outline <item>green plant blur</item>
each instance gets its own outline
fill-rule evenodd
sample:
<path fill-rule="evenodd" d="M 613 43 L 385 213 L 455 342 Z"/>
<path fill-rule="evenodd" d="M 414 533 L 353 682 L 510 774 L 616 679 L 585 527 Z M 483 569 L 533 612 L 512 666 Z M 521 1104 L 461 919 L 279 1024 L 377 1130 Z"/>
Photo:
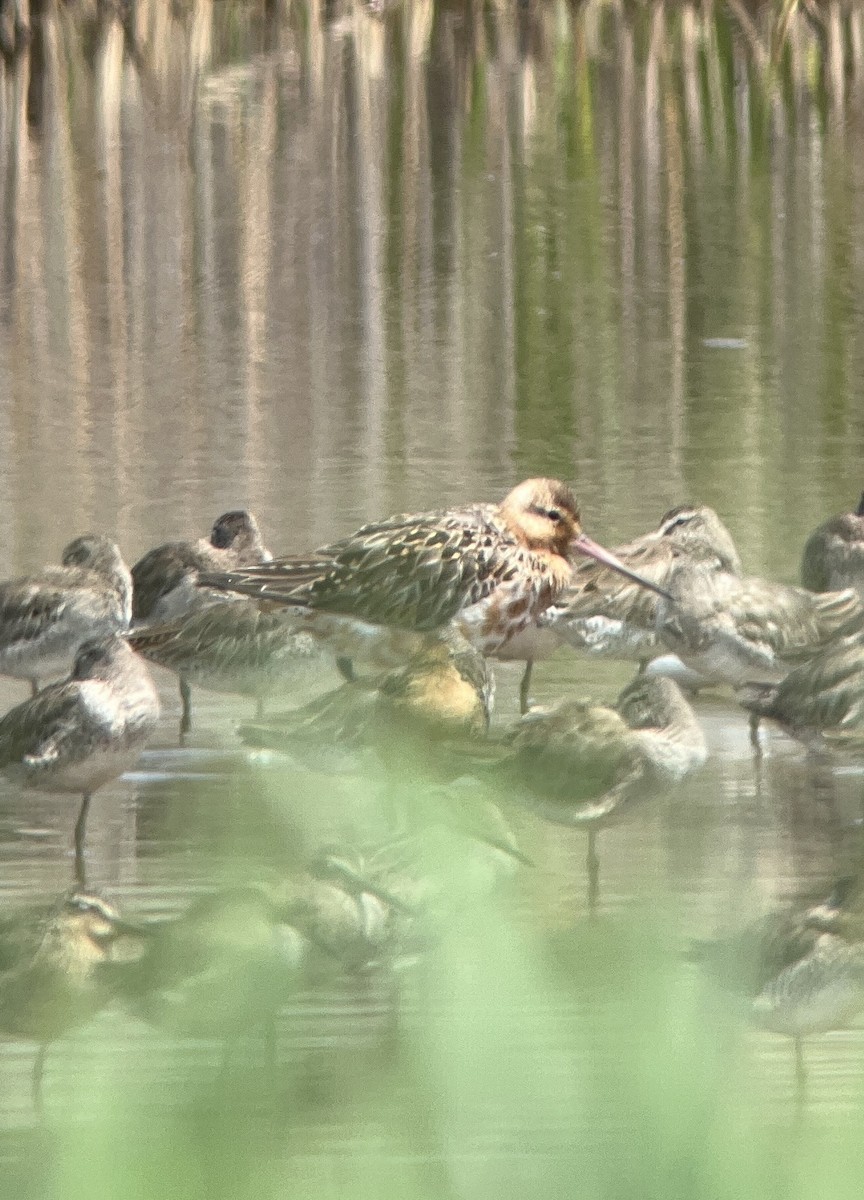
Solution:
<path fill-rule="evenodd" d="M 844 119 L 862 100 L 862 14 L 856 5 L 511 4 L 405 2 L 375 11 L 361 4 L 141 3 L 121 31 L 117 5 L 47 5 L 32 80 L 24 58 L 3 64 L 4 90 L 38 127 L 40 106 L 53 113 L 44 139 L 58 205 L 75 190 L 68 151 L 78 115 L 93 106 L 107 226 L 123 178 L 110 136 L 131 62 L 142 93 L 183 151 L 202 157 L 193 97 L 206 86 L 210 103 L 279 113 L 274 89 L 262 101 L 245 71 L 255 56 L 291 63 L 322 111 L 337 87 L 359 94 L 351 139 L 389 182 L 386 250 L 374 263 L 396 314 L 419 306 L 416 260 L 452 252 L 471 350 L 499 375 L 509 415 L 501 424 L 513 472 L 542 456 L 550 474 L 569 475 L 575 435 L 591 440 L 593 462 L 615 463 L 622 432 L 638 422 L 647 363 L 617 353 L 644 324 L 661 347 L 668 408 L 654 418 L 672 431 L 670 464 L 685 420 L 706 452 L 697 465 L 702 498 L 728 495 L 729 460 L 760 467 L 734 476 L 741 511 L 768 509 L 765 496 L 795 495 L 787 464 L 804 445 L 832 446 L 820 492 L 827 512 L 843 506 L 860 474 L 860 396 L 854 395 L 863 346 L 850 247 L 860 243 L 862 214 L 847 210 L 858 159 L 844 151 Z M 29 1048 L 3 1048 L 16 1088 L 0 1138 L 0 1195 L 68 1200 L 283 1200 L 546 1200 L 726 1200 L 860 1197 L 864 1168 L 864 1063 L 845 1033 L 814 1040 L 810 1095 L 797 1102 L 790 1046 L 749 1026 L 747 1012 L 686 960 L 694 896 L 664 890 L 645 865 L 627 900 L 584 911 L 581 836 L 526 833 L 537 867 L 520 870 L 437 926 L 420 961 L 399 971 L 286 995 L 274 1054 L 252 1028 L 228 1061 L 221 1040 L 169 1038 L 113 1007 L 48 1053 L 44 1120 L 34 1122 L 28 1094 Z M 287 869 L 304 857 L 303 816 L 333 802 L 333 784 L 272 774 L 237 777 L 228 788 L 172 784 L 161 831 L 177 850 L 176 878 L 217 884 Z M 723 191 L 739 182 L 757 216 L 776 201 L 766 165 L 779 130 L 800 128 L 819 121 L 840 182 L 824 198 L 815 287 L 798 280 L 793 246 L 785 283 L 763 268 L 768 226 L 727 205 L 716 240 L 685 245 L 717 217 L 707 183 L 684 188 L 686 173 L 714 155 Z M 55 215 L 44 256 L 23 224 L 19 252 L 59 301 L 50 338 L 34 318 L 32 349 L 11 372 L 48 378 L 54 342 L 68 342 L 72 375 L 86 376 L 80 330 L 88 326 L 77 271 L 78 215 L 71 204 Z M 777 351 L 792 376 L 802 327 L 824 348 L 826 369 L 789 401 L 787 450 L 771 454 L 779 426 L 766 370 L 748 353 L 705 368 L 705 354 L 683 352 L 730 317 L 774 345 L 772 291 L 778 291 Z M 240 277 L 253 283 L 272 234 L 258 181 L 285 129 L 275 123 L 229 130 L 249 226 L 237 252 Z M 460 188 L 448 195 L 431 167 L 428 81 L 418 67 L 437 38 L 451 62 Z M 485 243 L 484 205 L 495 203 L 514 232 L 500 287 L 473 270 Z M 418 211 L 462 205 L 464 245 L 446 252 L 418 234 Z M 751 534 L 765 564 L 785 572 L 808 520 L 806 505 L 789 503 L 784 538 L 765 546 Z M 508 354 L 497 359 L 485 338 L 484 290 L 506 293 Z M 387 324 L 386 375 L 395 395 L 415 330 L 400 318 Z M 380 424 L 391 465 L 408 457 L 404 413 L 394 405 Z M 334 65 L 322 49 L 338 21 L 350 23 L 352 52 Z M 723 274 L 729 242 L 751 245 L 750 273 Z M 749 916 L 733 880 L 718 907 L 732 927 Z M 20 503 L 21 541 L 50 525 L 44 511 Z M 187 800 L 195 787 L 213 802 L 201 824 L 186 829 Z M 613 94 L 629 98 L 615 129 L 602 124 Z M 382 58 L 390 65 L 386 114 L 376 108 Z M 608 173 L 598 144 L 603 130 L 621 155 Z M 507 182 L 491 201 L 483 184 L 492 166 Z M 694 291 L 684 328 L 686 248 Z M 641 189 L 653 199 L 636 219 L 632 193 Z M 320 145 L 348 137 L 337 117 Z M 191 305 L 187 326 L 219 320 Z M 620 214 L 614 245 L 605 225 L 613 203 Z M 602 472 L 585 471 L 595 496 L 604 492 Z M 465 428 L 484 428 L 501 414 L 490 409 Z M 353 227 L 347 214 L 338 225 L 353 254 Z M 519 71 L 518 106 L 502 80 Z M 698 864 L 699 831 L 681 842 Z M 699 291 L 702 279 L 721 280 L 711 295 Z M 706 402 L 685 415 L 690 391 Z M 103 274 L 124 273 L 107 253 Z M 189 251 L 197 270 L 205 237 Z M 465 454 L 483 457 L 480 435 Z"/>
<path fill-rule="evenodd" d="M 445 894 L 473 896 L 422 931 L 423 952 L 402 966 L 285 993 L 274 1044 L 250 1023 L 228 1053 L 225 1039 L 171 1037 L 113 1007 L 49 1051 L 42 1120 L 34 1123 L 27 1088 L 28 1055 L 20 1056 L 17 1122 L 0 1136 L 4 1165 L 0 1195 L 96 1200 L 116 1197 L 337 1200 L 549 1197 L 718 1198 L 765 1195 L 839 1197 L 856 1195 L 863 1166 L 860 1134 L 864 1073 L 838 1072 L 846 1033 L 811 1039 L 811 1079 L 806 1099 L 796 1096 L 791 1044 L 750 1028 L 746 1009 L 688 960 L 688 897 L 668 895 L 645 878 L 638 903 L 614 897 L 591 917 L 584 905 L 583 839 L 579 831 L 541 830 L 526 820 L 519 836 L 539 866 L 516 865 L 491 887 L 476 887 L 473 858 L 435 861 Z M 216 885 L 286 871 L 315 804 L 354 826 L 355 837 L 372 831 L 376 780 L 328 785 L 319 778 L 268 764 L 230 775 L 230 787 L 211 792 L 209 827 L 191 830 L 202 848 L 197 861 L 178 848 L 188 870 Z M 542 882 L 551 843 L 559 857 L 555 881 Z M 745 919 L 730 887 L 726 917 L 732 926 Z M 536 905 L 536 891 L 550 890 L 547 906 Z"/>

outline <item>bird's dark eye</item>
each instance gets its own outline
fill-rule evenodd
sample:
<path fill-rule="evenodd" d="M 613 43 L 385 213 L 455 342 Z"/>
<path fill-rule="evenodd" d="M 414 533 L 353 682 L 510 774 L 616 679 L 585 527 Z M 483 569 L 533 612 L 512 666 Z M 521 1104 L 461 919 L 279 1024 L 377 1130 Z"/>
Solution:
<path fill-rule="evenodd" d="M 559 509 L 549 509 L 546 514 L 549 519 L 554 522 L 558 522 L 562 519 L 562 515 Z"/>

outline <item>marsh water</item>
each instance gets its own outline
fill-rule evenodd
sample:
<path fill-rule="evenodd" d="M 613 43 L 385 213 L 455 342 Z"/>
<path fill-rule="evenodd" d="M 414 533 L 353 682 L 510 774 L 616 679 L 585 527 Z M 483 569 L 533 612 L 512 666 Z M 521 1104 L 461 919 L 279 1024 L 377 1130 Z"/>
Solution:
<path fill-rule="evenodd" d="M 499 497 L 524 476 L 550 474 L 574 483 L 589 533 L 610 545 L 650 528 L 672 504 L 710 503 L 731 527 L 747 571 L 795 582 L 803 539 L 823 517 L 852 507 L 864 487 L 864 19 L 855 8 L 821 5 L 821 25 L 795 9 L 780 35 L 766 8 L 619 4 L 293 3 L 131 4 L 125 28 L 111 8 L 47 4 L 29 48 L 0 66 L 0 554 L 6 577 L 55 561 L 69 538 L 88 529 L 113 534 L 131 562 L 159 541 L 201 536 L 224 509 L 250 507 L 274 551 L 303 551 L 386 513 Z M 532 860 L 431 953 L 399 1002 L 372 982 L 292 997 L 279 1032 L 279 1079 L 244 1074 L 228 1105 L 211 1104 L 221 1051 L 208 1041 L 170 1040 L 113 1011 L 51 1048 L 41 1120 L 30 1102 L 31 1043 L 0 1045 L 0 1119 L 7 1186 L 19 1195 L 585 1196 L 860 1195 L 864 1041 L 855 1029 L 811 1039 L 807 1104 L 796 1099 L 792 1048 L 714 993 L 683 953 L 690 940 L 736 927 L 790 893 L 856 870 L 864 853 L 864 777 L 852 767 L 817 775 L 798 747 L 772 733 L 757 771 L 741 712 L 720 692 L 698 701 L 712 755 L 700 776 L 601 835 L 601 910 L 587 915 L 583 835 L 510 814 Z M 90 823 L 89 878 L 133 915 L 175 910 L 205 887 L 299 862 L 311 847 L 352 832 L 363 783 L 281 768 L 244 750 L 234 733 L 250 702 L 198 692 L 194 733 L 178 748 L 176 684 L 160 673 L 164 718 L 137 770 L 97 796 Z M 0 902 L 10 908 L 69 886 L 72 801 L 20 793 L 5 783 L 0 794 Z M 536 668 L 534 698 L 545 703 L 574 691 L 610 700 L 629 675 L 626 666 L 587 664 L 566 651 Z M 515 714 L 519 667 L 498 666 L 498 720 Z M 24 686 L 2 680 L 3 708 L 25 697 Z"/>

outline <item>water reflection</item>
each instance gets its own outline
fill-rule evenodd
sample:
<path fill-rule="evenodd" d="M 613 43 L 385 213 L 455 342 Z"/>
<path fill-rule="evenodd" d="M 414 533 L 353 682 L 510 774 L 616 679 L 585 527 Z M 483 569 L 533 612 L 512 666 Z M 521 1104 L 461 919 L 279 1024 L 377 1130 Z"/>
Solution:
<path fill-rule="evenodd" d="M 167 538 L 192 536 L 226 508 L 252 507 L 276 551 L 313 547 L 384 513 L 498 496 L 532 472 L 577 480 L 588 529 L 611 543 L 641 532 L 674 503 L 709 502 L 729 524 L 748 571 L 792 582 L 806 533 L 859 494 L 864 422 L 857 390 L 864 366 L 864 168 L 861 153 L 864 13 L 829 0 L 817 7 L 567 4 L 186 3 L 140 0 L 123 8 L 42 4 L 29 44 L 0 64 L 0 547 L 6 576 L 35 569 L 88 527 L 117 537 L 129 562 Z M 67 1196 L 153 1189 L 175 1171 L 191 1194 L 338 1194 L 496 1195 L 561 1194 L 577 1172 L 586 1192 L 687 1194 L 723 1189 L 749 1193 L 769 1162 L 778 1187 L 815 1175 L 825 1195 L 857 1178 L 862 1042 L 855 1030 L 813 1041 L 807 1127 L 789 1147 L 793 1079 L 785 1044 L 747 1028 L 680 956 L 681 945 L 768 908 L 777 897 L 857 871 L 861 850 L 861 775 L 814 769 L 776 732 L 757 775 L 740 712 L 710 696 L 698 703 L 711 751 L 707 768 L 667 801 L 639 809 L 603 842 L 603 911 L 585 921 L 584 838 L 514 812 L 514 838 L 538 868 L 515 873 L 489 903 L 470 904 L 401 986 L 402 1037 L 394 1036 L 390 987 L 344 980 L 292 996 L 277 1029 L 276 1105 L 262 1104 L 258 1049 L 220 1091 L 220 1045 L 189 1043 L 107 1011 L 52 1055 L 47 1111 L 62 1133 L 44 1160 Z M 375 829 L 376 780 L 335 779 L 311 768 L 280 774 L 239 749 L 234 727 L 249 709 L 203 692 L 191 746 L 178 753 L 175 684 L 163 676 L 164 724 L 135 775 L 105 789 L 88 829 L 92 877 L 135 915 L 187 911 L 192 895 L 271 872 L 299 871 L 316 849 Z M 67 801 L 27 797 L 0 783 L 0 896 L 10 904 L 64 892 L 70 880 Z M 562 654 L 538 673 L 538 700 L 578 690 L 611 700 L 627 670 Z M 16 1043 L 0 1053 L 4 1125 L 30 1126 L 29 1056 Z M 503 720 L 515 709 L 516 668 L 499 668 Z M 14 683 L 0 682 L 3 710 L 24 697 Z"/>
<path fill-rule="evenodd" d="M 57 512 L 31 481 L 50 469 L 64 480 L 70 521 L 108 528 L 135 550 L 211 517 L 222 501 L 251 503 L 287 547 L 315 543 L 371 514 L 494 492 L 534 470 L 578 478 L 587 509 L 615 537 L 634 529 L 632 471 L 639 464 L 639 497 L 652 512 L 697 496 L 726 510 L 752 564 L 788 573 L 793 565 L 773 529 L 802 537 L 812 512 L 837 507 L 844 487 L 854 492 L 861 431 L 854 388 L 861 362 L 859 106 L 859 13 L 839 22 L 850 70 L 848 90 L 829 70 L 814 84 L 804 65 L 820 37 L 801 12 L 791 16 L 781 42 L 769 19 L 657 6 L 632 14 L 614 5 L 542 6 L 511 17 L 425 2 L 379 14 L 351 5 L 264 21 L 241 6 L 193 4 L 184 21 L 155 4 L 137 4 L 134 42 L 108 10 L 90 21 L 58 8 L 35 25 L 33 50 L 3 68 L 4 369 L 9 385 L 4 551 L 22 566 L 47 553 Z"/>

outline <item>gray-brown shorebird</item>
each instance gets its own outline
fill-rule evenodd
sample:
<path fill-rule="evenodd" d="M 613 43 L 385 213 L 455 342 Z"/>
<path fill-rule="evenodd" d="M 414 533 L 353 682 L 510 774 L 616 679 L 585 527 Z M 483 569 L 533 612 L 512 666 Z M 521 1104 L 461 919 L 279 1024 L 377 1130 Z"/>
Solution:
<path fill-rule="evenodd" d="M 864 494 L 856 510 L 832 517 L 814 530 L 805 543 L 801 567 L 801 582 L 804 587 L 816 592 L 824 592 L 853 587 L 864 596 Z"/>
<path fill-rule="evenodd" d="M 542 613 L 536 625 L 510 640 L 496 653 L 497 658 L 527 661 L 520 692 L 522 712 L 527 712 L 532 664 L 564 644 L 593 657 L 605 657 L 638 662 L 642 668 L 662 647 L 656 633 L 658 594 L 589 559 L 575 567 L 571 581 L 559 598 Z M 665 513 L 656 529 L 614 549 L 615 557 L 664 592 L 676 567 L 684 561 L 701 563 L 706 569 L 739 575 L 742 567 L 731 535 L 714 510 L 703 505 L 676 507 Z"/>
<path fill-rule="evenodd" d="M 84 643 L 78 650 L 72 674 L 67 680 L 53 684 L 5 714 L 0 721 L 0 768 L 9 778 L 25 787 L 47 792 L 78 794 L 82 796 L 74 837 L 76 877 L 84 883 L 84 845 L 88 807 L 94 791 L 132 767 L 155 727 L 159 714 L 159 699 L 147 666 L 119 636 Z"/>
<path fill-rule="evenodd" d="M 203 571 L 223 571 L 269 561 L 271 555 L 265 546 L 256 518 L 248 511 L 238 510 L 224 513 L 215 521 L 209 537 L 192 542 L 179 541 L 162 544 L 149 551 L 132 567 L 133 593 L 133 619 L 154 624 L 172 620 L 193 608 L 199 608 L 214 598 L 214 594 L 196 586 L 199 573 Z"/>
<path fill-rule="evenodd" d="M 41 1085 L 46 1053 L 50 1043 L 92 1018 L 113 997 L 109 979 L 100 973 L 101 966 L 115 957 L 138 954 L 138 940 L 133 930 L 122 921 L 116 908 L 99 895 L 76 888 L 59 902 L 33 911 L 14 913 L 0 920 L 0 1029 L 5 1035 L 39 1042 L 32 1078 L 34 1104 L 41 1108 Z M 127 949 L 120 949 L 124 939 L 129 939 Z"/>
<path fill-rule="evenodd" d="M 554 824 L 584 828 L 588 835 L 587 875 L 589 908 L 595 909 L 599 898 L 599 860 L 596 847 L 598 830 L 625 815 L 638 800 L 661 794 L 705 762 L 707 752 L 703 732 L 689 704 L 673 680 L 639 676 L 622 691 L 613 707 L 580 700 L 565 700 L 549 709 L 532 709 L 506 733 L 489 764 L 494 781 L 507 797 L 531 809 Z"/>
<path fill-rule="evenodd" d="M 350 681 L 305 705 L 263 722 L 255 722 L 240 727 L 241 738 L 249 744 L 285 751 L 318 770 L 356 770 L 368 749 L 376 752 L 399 773 L 435 775 L 435 755 L 439 746 L 456 737 L 483 737 L 488 729 L 494 686 L 486 660 L 461 636 L 452 632 L 441 637 L 429 635 L 404 667 Z"/>
<path fill-rule="evenodd" d="M 178 674 L 182 704 L 181 736 L 191 729 L 191 689 L 193 685 L 216 692 L 254 697 L 260 717 L 267 697 L 294 692 L 317 680 L 332 668 L 333 659 L 317 638 L 297 624 L 295 617 L 281 609 L 269 610 L 246 598 L 227 598 L 221 593 L 219 599 L 198 610 L 190 611 L 166 623 L 133 629 L 127 638 L 131 646 L 147 660 Z"/>
<path fill-rule="evenodd" d="M 82 642 L 128 628 L 131 615 L 132 591 L 131 576 L 115 543 L 101 536 L 85 535 L 70 542 L 63 551 L 61 566 L 45 568 L 42 572 L 0 583 L 0 673 L 30 681 L 34 695 L 43 681 L 67 674 Z"/>
<path fill-rule="evenodd" d="M 687 665 L 709 680 L 739 688 L 752 684 L 779 683 L 796 664 L 812 658 L 835 642 L 862 629 L 864 625 L 864 608 L 855 589 L 820 594 L 758 578 L 704 571 L 697 565 L 680 566 L 668 583 L 674 602 L 663 602 L 658 609 L 658 633 L 663 643 Z M 758 714 L 751 709 L 751 737 L 758 750 Z"/>
<path fill-rule="evenodd" d="M 805 1037 L 844 1028 L 864 1010 L 864 897 L 859 879 L 843 878 L 828 891 L 797 898 L 738 932 L 696 945 L 692 956 L 705 963 L 720 985 L 749 1001 L 752 1020 L 764 1029 L 788 1036 L 793 1039 L 798 1101 L 806 1099 Z"/>
<path fill-rule="evenodd" d="M 820 652 L 793 669 L 777 684 L 753 684 L 738 690 L 737 696 L 744 707 L 757 716 L 774 721 L 789 735 L 816 751 L 835 750 L 861 756 L 864 752 L 864 633 L 833 641 Z"/>

